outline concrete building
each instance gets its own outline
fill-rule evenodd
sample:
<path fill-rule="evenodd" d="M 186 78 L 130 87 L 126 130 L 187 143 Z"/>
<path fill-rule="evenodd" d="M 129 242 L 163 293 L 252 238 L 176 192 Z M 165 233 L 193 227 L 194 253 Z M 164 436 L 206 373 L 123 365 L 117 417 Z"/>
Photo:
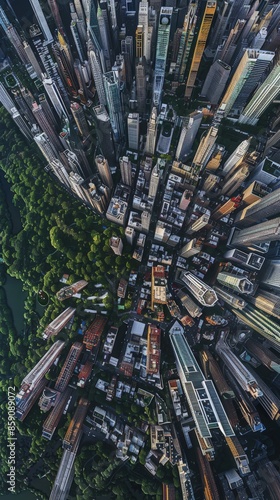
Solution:
<path fill-rule="evenodd" d="M 125 185 L 130 186 L 132 185 L 132 167 L 131 162 L 127 156 L 124 156 L 119 159 L 119 160 L 121 175 L 122 181 Z"/>
<path fill-rule="evenodd" d="M 40 27 L 42 33 L 44 37 L 46 44 L 50 44 L 53 40 L 53 38 L 50 30 L 45 17 L 43 11 L 39 2 L 39 0 L 30 0 L 30 4 L 32 8 L 34 14 Z"/>
<path fill-rule="evenodd" d="M 265 288 L 269 288 L 272 292 L 280 290 L 280 260 L 276 259 L 270 260 L 267 259 L 258 278 L 262 284 Z"/>
<path fill-rule="evenodd" d="M 223 187 L 222 185 L 221 193 L 230 197 L 234 194 L 246 179 L 249 176 L 250 172 L 248 165 L 244 162 L 240 164 L 240 165 L 237 169 L 232 172 L 231 172 L 225 177 Z"/>

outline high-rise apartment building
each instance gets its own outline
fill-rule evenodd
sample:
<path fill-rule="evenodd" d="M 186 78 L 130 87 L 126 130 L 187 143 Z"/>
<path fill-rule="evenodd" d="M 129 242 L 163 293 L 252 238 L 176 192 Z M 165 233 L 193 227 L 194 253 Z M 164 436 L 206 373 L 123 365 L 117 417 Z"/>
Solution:
<path fill-rule="evenodd" d="M 129 113 L 127 119 L 127 124 L 128 142 L 128 146 L 129 148 L 134 150 L 138 150 L 139 140 L 139 113 Z"/>
<path fill-rule="evenodd" d="M 242 198 L 241 196 L 239 196 L 231 198 L 221 205 L 217 205 L 219 206 L 212 212 L 212 218 L 216 220 L 221 218 L 231 213 L 238 208 L 241 202 Z"/>
<path fill-rule="evenodd" d="M 226 117 L 231 112 L 236 114 L 241 112 L 245 106 L 248 98 L 254 90 L 268 67 L 274 56 L 274 52 L 264 51 L 246 48 L 242 58 L 233 75 L 229 85 L 220 103 L 220 109 Z"/>
<path fill-rule="evenodd" d="M 225 89 L 225 87 L 230 75 L 231 68 L 229 65 L 218 59 L 213 64 L 210 69 L 204 82 L 203 89 L 202 87 L 201 95 L 206 97 L 212 105 L 217 105 L 220 101 L 220 99 Z"/>
<path fill-rule="evenodd" d="M 37 134 L 34 136 L 34 140 L 42 153 L 46 159 L 48 163 L 51 163 L 52 161 L 57 159 L 59 155 L 58 151 L 57 151 L 50 141 L 48 137 L 45 133 L 40 133 L 42 134 Z"/>
<path fill-rule="evenodd" d="M 227 251 L 224 255 L 225 258 L 230 261 L 235 262 L 246 268 L 259 271 L 264 263 L 265 259 L 264 257 L 252 252 L 246 252 L 242 251 L 239 249 L 234 249 Z"/>
<path fill-rule="evenodd" d="M 189 4 L 187 13 L 184 19 L 183 28 L 182 33 L 180 39 L 180 44 L 178 50 L 178 54 L 175 69 L 175 80 L 179 80 L 180 84 L 184 82 L 186 69 L 189 59 L 191 49 L 194 38 L 197 19 L 197 14 L 198 4 L 197 0 L 192 0 Z"/>
<path fill-rule="evenodd" d="M 170 31 L 173 9 L 172 7 L 162 7 L 160 12 L 158 29 L 157 40 L 156 52 L 155 65 L 154 75 L 153 98 L 153 104 L 158 108 L 161 102 L 161 96 L 163 87 L 165 72 L 167 56 L 169 41 Z"/>
<path fill-rule="evenodd" d="M 60 141 L 57 133 L 53 126 L 53 124 L 49 121 L 49 117 L 45 114 L 43 109 L 41 105 L 39 105 L 35 102 L 34 101 L 32 108 L 32 112 L 34 116 L 34 122 L 36 120 L 43 132 L 46 134 L 55 150 L 61 153 L 63 149 L 61 141 Z"/>
<path fill-rule="evenodd" d="M 264 346 L 264 344 L 251 337 L 250 339 L 246 341 L 245 346 L 246 350 L 255 358 L 259 361 L 270 370 L 274 370 L 276 372 L 280 373 L 280 358 L 274 354 L 271 350 Z M 280 411 L 280 406 L 279 409 Z"/>
<path fill-rule="evenodd" d="M 189 226 L 187 228 L 187 234 L 192 234 L 200 230 L 209 223 L 210 217 L 210 212 L 211 211 L 207 210 L 207 213 L 202 214 L 201 216 L 197 218 L 194 222 L 191 222 Z"/>
<path fill-rule="evenodd" d="M 113 185 L 112 175 L 110 169 L 107 159 L 103 156 L 98 154 L 95 158 L 95 162 L 98 170 L 98 172 L 103 183 L 110 189 L 112 189 Z"/>
<path fill-rule="evenodd" d="M 142 57 L 143 55 L 146 59 L 146 61 L 150 61 L 150 46 L 148 42 L 148 38 L 149 16 L 149 5 L 147 0 L 144 0 L 139 2 L 138 21 L 138 25 L 142 27 L 143 35 L 143 40 L 142 55 L 137 57 Z"/>
<path fill-rule="evenodd" d="M 176 158 L 181 161 L 184 161 L 186 157 L 190 154 L 193 144 L 200 126 L 203 116 L 202 111 L 195 111 L 189 115 L 183 122 L 180 136 L 177 147 L 176 154 Z"/>
<path fill-rule="evenodd" d="M 213 19 L 216 9 L 217 4 L 215 0 L 207 0 L 206 5 L 201 24 L 197 39 L 196 44 L 192 58 L 191 66 L 186 84 L 185 95 L 185 99 L 190 99 L 192 94 L 201 61 Z"/>
<path fill-rule="evenodd" d="M 262 269 L 262 272 L 258 277 L 261 282 L 263 286 L 268 288 L 272 291 L 276 291 L 278 292 L 280 288 L 280 260 L 276 259 L 269 260 L 267 259 Z M 276 241 L 280 239 L 279 236 Z M 280 220 L 280 218 L 277 219 Z"/>

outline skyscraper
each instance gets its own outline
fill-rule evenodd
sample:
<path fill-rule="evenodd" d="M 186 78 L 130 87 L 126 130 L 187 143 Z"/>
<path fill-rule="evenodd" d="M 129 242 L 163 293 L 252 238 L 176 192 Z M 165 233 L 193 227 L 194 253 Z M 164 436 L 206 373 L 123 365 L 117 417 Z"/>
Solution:
<path fill-rule="evenodd" d="M 115 151 L 113 139 L 112 130 L 110 122 L 110 118 L 104 106 L 100 104 L 101 105 L 93 107 L 93 116 L 96 126 L 96 131 L 99 145 L 103 154 L 107 160 L 110 166 L 115 165 Z"/>
<path fill-rule="evenodd" d="M 206 307 L 213 307 L 218 300 L 217 296 L 214 290 L 208 285 L 193 274 L 188 271 L 182 273 L 180 278 L 186 286 L 188 290 L 192 293 L 199 303 Z"/>
<path fill-rule="evenodd" d="M 113 185 L 113 182 L 111 173 L 109 165 L 107 160 L 101 155 L 97 155 L 95 158 L 95 162 L 100 176 L 102 181 L 108 188 L 112 189 Z"/>
<path fill-rule="evenodd" d="M 244 52 L 243 56 L 234 74 L 233 75 L 225 94 L 221 100 L 220 105 L 220 109 L 226 117 L 231 111 L 236 114 L 242 111 L 250 95 L 256 87 L 261 78 L 274 56 L 274 52 L 270 52 L 247 48 Z"/>
<path fill-rule="evenodd" d="M 185 17 L 183 27 L 182 33 L 180 39 L 180 44 L 178 50 L 178 54 L 175 69 L 175 80 L 179 80 L 180 83 L 183 83 L 192 45 L 193 40 L 195 35 L 195 30 L 197 19 L 197 14 L 198 4 L 197 0 L 191 0 L 190 5 L 189 3 L 188 11 Z"/>
<path fill-rule="evenodd" d="M 162 7 L 160 12 L 159 21 L 157 40 L 156 56 L 155 63 L 154 77 L 153 96 L 153 102 L 154 106 L 159 107 L 161 100 L 161 96 L 163 87 L 165 72 L 169 40 L 170 32 L 171 21 L 173 9 L 172 7 Z"/>
<path fill-rule="evenodd" d="M 124 156 L 119 159 L 120 167 L 122 182 L 126 185 L 131 186 L 132 184 L 132 168 L 131 163 L 128 157 Z"/>
<path fill-rule="evenodd" d="M 244 158 L 250 146 L 251 141 L 253 137 L 248 137 L 250 138 L 246 139 L 240 143 L 230 156 L 225 163 L 223 167 L 223 172 L 224 174 L 228 174 L 232 169 L 238 167 Z"/>
<path fill-rule="evenodd" d="M 253 398 L 257 398 L 262 396 L 262 392 L 257 383 L 254 377 L 250 372 L 240 360 L 233 352 L 225 341 L 223 337 L 220 338 L 216 345 L 216 351 L 227 367 L 230 371 L 232 375 L 240 385 L 242 389 L 250 393 Z"/>
<path fill-rule="evenodd" d="M 195 139 L 203 117 L 202 111 L 195 111 L 189 115 L 183 122 L 180 136 L 177 147 L 176 154 L 176 158 L 182 162 L 188 155 L 190 153 Z"/>
<path fill-rule="evenodd" d="M 200 446 L 204 455 L 207 453 L 213 454 L 213 449 L 211 445 L 211 428 L 219 428 L 222 433 L 226 436 L 234 436 L 234 432 L 230 424 L 219 397 L 214 387 L 213 381 L 205 379 L 185 337 L 179 325 L 177 321 L 170 329 L 170 338 L 176 362 L 178 372 L 184 393 L 187 399 L 195 424 Z M 204 402 L 200 396 L 204 393 Z M 205 410 L 206 406 L 208 409 L 206 414 Z M 211 425 L 209 417 L 211 413 Z"/>
<path fill-rule="evenodd" d="M 106 98 L 108 111 L 110 117 L 112 130 L 116 141 L 119 142 L 123 141 L 125 128 L 124 123 L 122 105 L 120 91 L 120 86 L 115 71 L 111 71 L 103 74 L 103 80 Z"/>
<path fill-rule="evenodd" d="M 259 277 L 258 277 L 264 287 L 269 289 L 273 292 L 274 290 L 275 292 L 280 290 L 280 260 L 272 259 L 274 260 L 269 260 L 267 259 L 262 269 L 262 272 Z M 280 220 L 280 218 L 274 220 Z M 278 236 L 278 240 L 280 239 Z"/>
<path fill-rule="evenodd" d="M 269 291 L 259 288 L 257 292 L 254 296 L 249 297 L 249 302 L 253 304 L 258 308 L 267 313 L 280 319 L 280 300 L 279 296 Z"/>
<path fill-rule="evenodd" d="M 251 294 L 253 291 L 253 283 L 248 280 L 247 278 L 240 275 L 233 274 L 226 272 L 220 272 L 217 276 L 217 281 L 223 285 L 232 289 L 233 290 L 243 294 Z"/>
<path fill-rule="evenodd" d="M 96 52 L 92 43 L 93 42 L 88 42 L 88 57 L 91 69 L 94 79 L 96 90 L 98 95 L 99 101 L 101 105 L 105 105 L 106 103 L 106 97 L 104 87 L 104 81 L 102 75 L 102 71 L 100 62 Z"/>
<path fill-rule="evenodd" d="M 129 148 L 134 150 L 138 150 L 139 138 L 139 114 L 137 113 L 129 113 L 127 119 L 127 124 L 128 142 L 128 146 Z"/>
<path fill-rule="evenodd" d="M 153 107 L 148 124 L 147 131 L 147 135 L 145 149 L 145 153 L 147 153 L 153 155 L 155 150 L 156 141 L 157 135 L 157 111 L 156 107 Z"/>
<path fill-rule="evenodd" d="M 137 103 L 137 107 L 139 114 L 143 115 L 145 113 L 146 107 L 146 72 L 146 65 L 145 61 L 146 60 L 141 57 L 136 65 L 135 71 L 136 87 Z"/>
<path fill-rule="evenodd" d="M 218 59 L 213 64 L 210 69 L 204 82 L 203 89 L 202 87 L 201 95 L 206 97 L 213 106 L 218 104 L 223 93 L 227 82 L 230 75 L 231 68 L 229 65 Z"/>
<path fill-rule="evenodd" d="M 30 4 L 37 20 L 43 35 L 46 43 L 48 44 L 52 42 L 53 38 L 48 25 L 39 1 L 40 0 L 30 0 Z"/>
<path fill-rule="evenodd" d="M 212 125 L 206 135 L 202 138 L 198 147 L 195 154 L 192 164 L 200 170 L 202 170 L 206 165 L 210 157 L 214 150 L 217 138 L 218 132 L 218 128 Z"/>
<path fill-rule="evenodd" d="M 268 75 L 265 80 L 262 84 L 256 91 L 251 98 L 243 110 L 239 118 L 239 123 L 244 123 L 252 125 L 256 125 L 260 117 L 277 96 L 279 95 L 280 91 L 280 59 L 277 55 L 277 60 L 273 68 Z"/>
<path fill-rule="evenodd" d="M 280 214 L 280 188 L 279 188 L 267 194 L 261 199 L 248 206 L 238 213 L 235 218 L 235 224 L 239 227 L 247 227 L 255 223 L 257 223 L 266 219 Z"/>
<path fill-rule="evenodd" d="M 249 175 L 250 171 L 248 165 L 244 162 L 235 170 L 234 170 L 232 174 L 231 172 L 226 176 L 224 180 L 224 184 L 222 186 L 221 192 L 222 194 L 226 194 L 228 196 L 232 196 L 237 190 Z"/>
<path fill-rule="evenodd" d="M 138 56 L 136 54 L 136 57 L 140 57 L 144 56 L 146 59 L 146 61 L 150 61 L 150 47 L 148 43 L 148 36 L 149 18 L 148 20 L 149 14 L 149 5 L 147 0 L 144 0 L 139 2 L 138 21 L 138 25 L 142 27 L 143 35 L 143 41 L 142 54 Z"/>
<path fill-rule="evenodd" d="M 257 224 L 241 230 L 236 231 L 231 242 L 232 245 L 242 246 L 249 247 L 253 244 L 267 242 L 272 241 L 276 241 L 279 239 L 280 231 L 280 217 L 274 219 Z"/>
<path fill-rule="evenodd" d="M 70 108 L 76 124 L 80 135 L 85 139 L 85 138 L 89 137 L 90 134 L 85 114 L 81 105 L 76 102 L 72 102 Z"/>
<path fill-rule="evenodd" d="M 158 162 L 153 168 L 151 174 L 149 186 L 148 196 L 151 197 L 155 198 L 157 193 L 160 177 L 160 172 Z"/>
<path fill-rule="evenodd" d="M 186 83 L 185 96 L 186 99 L 190 99 L 192 94 L 201 61 L 206 44 L 208 36 L 216 9 L 216 1 L 208 0 L 207 1 L 197 40 L 193 55 L 190 69 L 187 81 Z"/>

